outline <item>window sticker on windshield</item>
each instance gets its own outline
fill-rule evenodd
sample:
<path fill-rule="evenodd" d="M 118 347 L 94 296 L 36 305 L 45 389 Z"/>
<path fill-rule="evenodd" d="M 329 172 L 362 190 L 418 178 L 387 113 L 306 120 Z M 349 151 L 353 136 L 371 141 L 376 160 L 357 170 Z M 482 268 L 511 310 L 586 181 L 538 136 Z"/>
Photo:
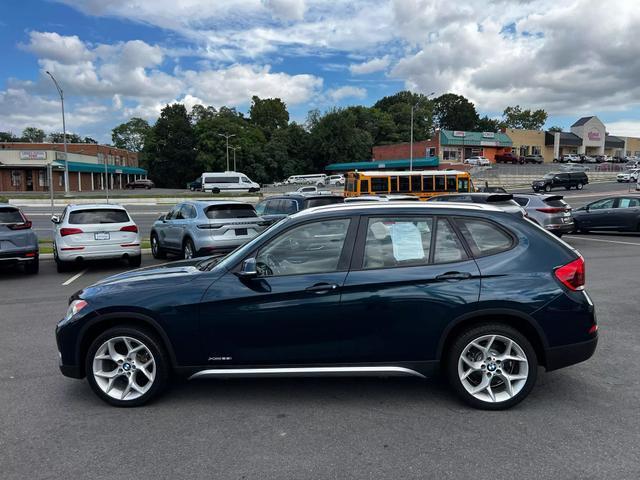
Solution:
<path fill-rule="evenodd" d="M 424 259 L 424 252 L 421 235 L 419 230 L 415 224 L 408 222 L 402 222 L 391 225 L 391 234 L 393 249 L 393 255 L 397 261 Z"/>

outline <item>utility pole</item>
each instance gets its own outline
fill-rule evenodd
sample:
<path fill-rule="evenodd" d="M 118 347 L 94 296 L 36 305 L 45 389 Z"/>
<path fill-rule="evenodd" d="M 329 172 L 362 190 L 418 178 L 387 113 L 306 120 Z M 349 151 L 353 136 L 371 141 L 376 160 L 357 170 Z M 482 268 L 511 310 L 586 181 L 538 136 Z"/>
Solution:
<path fill-rule="evenodd" d="M 236 136 L 235 134 L 222 134 L 220 133 L 217 135 L 226 138 L 226 171 L 229 171 L 229 138 Z"/>
<path fill-rule="evenodd" d="M 48 172 L 49 188 L 50 194 L 51 214 L 51 218 L 55 215 L 54 206 L 54 202 L 53 179 L 53 159 L 48 165 Z M 55 224 L 52 223 L 53 234 L 52 238 L 55 239 Z"/>
<path fill-rule="evenodd" d="M 64 181 L 65 195 L 68 195 L 69 191 L 68 159 L 67 144 L 66 127 L 64 105 L 64 96 L 62 88 L 61 88 L 53 75 L 48 71 L 45 73 L 50 76 L 59 94 L 61 101 L 62 114 L 63 130 L 63 138 L 65 158 L 64 161 Z"/>
<path fill-rule="evenodd" d="M 239 147 L 230 147 L 233 151 L 233 161 L 234 171 L 237 171 L 236 162 L 236 151 L 242 149 Z"/>
<path fill-rule="evenodd" d="M 107 162 L 108 156 L 107 154 L 104 154 L 105 177 L 105 182 L 106 202 L 108 205 L 109 201 L 109 185 L 108 170 L 108 166 Z"/>

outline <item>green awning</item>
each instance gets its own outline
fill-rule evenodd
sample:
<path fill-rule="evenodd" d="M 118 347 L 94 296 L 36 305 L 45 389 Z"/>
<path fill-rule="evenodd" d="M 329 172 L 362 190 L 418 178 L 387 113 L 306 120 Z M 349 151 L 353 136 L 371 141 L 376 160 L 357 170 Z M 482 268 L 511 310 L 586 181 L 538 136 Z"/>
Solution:
<path fill-rule="evenodd" d="M 398 170 L 409 169 L 411 163 L 410 159 L 400 159 L 398 160 L 376 161 L 352 162 L 336 163 L 328 165 L 325 169 L 327 171 L 343 171 L 366 170 Z M 438 157 L 429 157 L 427 158 L 413 159 L 412 164 L 413 168 L 438 167 L 439 163 Z"/>
<path fill-rule="evenodd" d="M 73 162 L 69 161 L 68 166 L 69 172 L 96 173 L 105 173 L 105 164 L 98 164 L 79 162 Z M 136 167 L 121 166 L 115 165 L 107 165 L 107 172 L 111 174 L 123 174 L 142 175 L 146 175 L 147 171 L 144 169 Z M 57 160 L 55 163 L 59 164 L 60 166 L 64 166 L 64 160 Z"/>
<path fill-rule="evenodd" d="M 444 146 L 467 146 L 508 147 L 512 146 L 512 141 L 507 134 L 500 132 L 483 132 L 463 131 L 441 130 L 440 135 L 440 144 Z"/>

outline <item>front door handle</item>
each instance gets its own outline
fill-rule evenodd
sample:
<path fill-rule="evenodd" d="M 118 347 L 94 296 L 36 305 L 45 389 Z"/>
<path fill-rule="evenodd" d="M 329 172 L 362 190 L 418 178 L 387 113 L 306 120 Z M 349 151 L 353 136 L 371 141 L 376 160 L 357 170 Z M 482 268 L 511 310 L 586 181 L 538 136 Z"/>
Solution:
<path fill-rule="evenodd" d="M 472 275 L 468 272 L 464 272 L 453 271 L 447 272 L 442 274 L 435 277 L 438 281 L 460 280 L 469 279 Z"/>
<path fill-rule="evenodd" d="M 319 283 L 312 286 L 306 288 L 305 291 L 314 293 L 319 294 L 328 293 L 334 291 L 338 289 L 338 285 L 336 284 L 323 283 Z"/>

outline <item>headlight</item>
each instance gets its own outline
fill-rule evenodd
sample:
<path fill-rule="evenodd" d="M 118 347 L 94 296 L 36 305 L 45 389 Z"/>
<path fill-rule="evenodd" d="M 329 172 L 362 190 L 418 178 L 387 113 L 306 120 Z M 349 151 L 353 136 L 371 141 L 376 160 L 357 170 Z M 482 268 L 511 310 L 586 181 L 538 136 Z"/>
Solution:
<path fill-rule="evenodd" d="M 64 319 L 66 321 L 70 319 L 88 305 L 86 301 L 81 299 L 77 299 L 72 302 L 69 306 Z"/>

